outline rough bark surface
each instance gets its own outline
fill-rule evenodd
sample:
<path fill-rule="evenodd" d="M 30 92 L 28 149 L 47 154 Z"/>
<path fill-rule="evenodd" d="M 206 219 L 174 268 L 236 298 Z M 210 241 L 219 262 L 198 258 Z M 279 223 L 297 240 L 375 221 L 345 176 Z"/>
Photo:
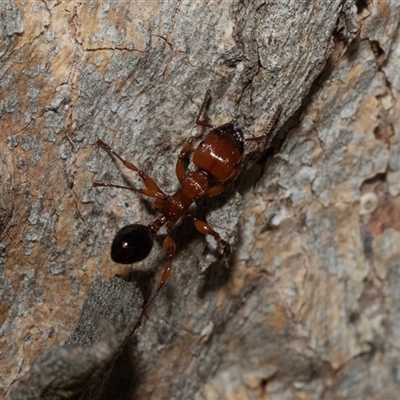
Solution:
<path fill-rule="evenodd" d="M 106 282 L 95 281 L 84 304 L 81 318 L 75 330 L 67 340 L 64 346 L 55 345 L 45 351 L 35 360 L 28 373 L 23 376 L 12 388 L 9 400 L 16 400 L 36 399 L 40 400 L 77 399 L 99 399 L 104 390 L 116 359 L 134 333 L 141 310 L 141 297 L 139 289 L 136 285 L 126 282 L 120 278 L 115 277 Z"/>
<path fill-rule="evenodd" d="M 120 290 L 119 300 L 105 294 L 93 309 L 85 307 L 79 327 L 92 339 L 73 339 L 78 367 L 92 356 L 104 356 L 90 374 L 82 370 L 79 393 L 66 392 L 64 398 L 83 395 L 95 399 L 285 399 L 396 398 L 399 391 L 400 291 L 400 130 L 399 121 L 400 5 L 391 1 L 312 0 L 286 1 L 128 1 L 44 2 L 0 0 L 0 183 L 0 358 L 0 392 L 15 399 L 19 390 L 32 388 L 36 367 L 71 358 L 62 345 L 75 328 L 92 284 Z M 171 278 L 131 338 L 141 300 L 132 284 L 109 284 L 116 273 L 128 281 L 138 281 L 146 298 L 155 288 L 166 262 L 161 246 L 156 245 L 148 260 L 129 268 L 111 262 L 108 248 L 117 229 L 131 222 L 149 222 L 156 217 L 150 203 L 129 191 L 92 187 L 93 180 L 140 186 L 140 180 L 94 145 L 99 137 L 147 172 L 168 192 L 176 191 L 175 163 L 180 149 L 189 136 L 203 134 L 193 123 L 207 88 L 213 92 L 208 116 L 215 126 L 236 118 L 249 136 L 260 134 L 279 103 L 284 107 L 275 131 L 281 134 L 264 142 L 260 158 L 228 192 L 212 201 L 201 202 L 196 211 L 236 248 L 228 261 L 220 260 L 214 240 L 198 235 L 189 219 L 176 228 L 178 251 Z M 114 328 L 103 322 L 103 335 L 99 337 L 95 322 L 105 309 Z M 58 376 L 59 370 L 48 368 L 46 377 Z M 124 347 L 111 373 L 109 367 Z M 246 155 L 255 149 L 248 145 Z"/>

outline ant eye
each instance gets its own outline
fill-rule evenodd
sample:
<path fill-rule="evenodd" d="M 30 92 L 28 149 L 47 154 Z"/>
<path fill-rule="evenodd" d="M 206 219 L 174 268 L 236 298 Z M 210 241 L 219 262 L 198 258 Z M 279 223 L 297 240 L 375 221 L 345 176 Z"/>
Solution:
<path fill-rule="evenodd" d="M 111 257 L 113 261 L 122 264 L 129 264 L 140 261 L 146 258 L 152 249 L 153 243 L 153 238 L 149 230 L 145 225 L 137 224 L 133 224 L 122 227 L 117 233 L 113 241 L 111 248 Z"/>

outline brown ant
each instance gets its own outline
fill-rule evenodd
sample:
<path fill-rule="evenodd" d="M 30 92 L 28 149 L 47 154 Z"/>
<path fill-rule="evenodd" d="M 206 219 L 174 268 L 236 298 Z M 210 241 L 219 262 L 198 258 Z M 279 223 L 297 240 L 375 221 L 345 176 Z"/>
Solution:
<path fill-rule="evenodd" d="M 189 214 L 188 210 L 192 203 L 203 197 L 213 197 L 219 194 L 238 177 L 242 169 L 244 149 L 244 142 L 249 141 L 261 142 L 271 131 L 282 110 L 283 106 L 279 105 L 270 120 L 262 136 L 245 139 L 242 130 L 232 122 L 216 127 L 205 121 L 201 121 L 200 118 L 210 98 L 210 91 L 208 89 L 196 119 L 196 124 L 211 129 L 193 152 L 192 162 L 197 167 L 195 171 L 185 172 L 185 159 L 193 149 L 193 139 L 188 140 L 181 149 L 176 165 L 176 175 L 180 183 L 180 188 L 172 195 L 168 195 L 161 190 L 155 181 L 129 161 L 125 160 L 108 145 L 101 140 L 97 139 L 97 144 L 109 153 L 115 156 L 129 169 L 138 173 L 144 184 L 145 188 L 138 189 L 130 187 L 106 183 L 93 182 L 93 187 L 109 187 L 129 189 L 150 197 L 154 198 L 154 209 L 162 215 L 148 225 L 132 224 L 125 226 L 118 231 L 111 246 L 111 257 L 114 262 L 125 264 L 129 264 L 143 260 L 149 255 L 153 245 L 153 237 L 164 224 L 167 229 L 167 235 L 163 243 L 163 248 L 167 254 L 169 261 L 163 272 L 158 288 L 143 308 L 139 321 L 169 278 L 176 245 L 171 235 L 172 229 L 181 217 L 187 216 L 193 219 L 196 229 L 203 234 L 212 236 L 229 251 L 230 245 L 207 223 L 196 218 Z"/>

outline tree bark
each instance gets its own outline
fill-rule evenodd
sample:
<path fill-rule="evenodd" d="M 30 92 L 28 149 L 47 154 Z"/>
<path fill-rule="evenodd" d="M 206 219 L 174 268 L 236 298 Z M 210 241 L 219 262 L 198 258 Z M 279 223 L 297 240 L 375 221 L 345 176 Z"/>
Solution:
<path fill-rule="evenodd" d="M 90 374 L 84 370 L 77 392 L 64 392 L 65 385 L 52 398 L 169 399 L 396 398 L 399 388 L 399 309 L 400 169 L 399 90 L 400 6 L 391 1 L 305 0 L 286 2 L 269 1 L 151 2 L 19 2 L 0 0 L 2 25 L 1 58 L 0 242 L 0 351 L 2 358 L 0 382 L 3 395 L 15 400 L 24 388 L 32 389 L 34 372 L 54 378 L 58 371 L 41 367 L 56 359 L 70 360 L 65 349 L 71 349 L 79 365 L 109 349 Z M 112 276 L 138 282 L 146 299 L 156 288 L 166 263 L 161 231 L 151 255 L 143 263 L 126 267 L 110 261 L 110 244 L 118 228 L 134 222 L 149 223 L 157 217 L 149 202 L 132 191 L 92 187 L 93 180 L 140 187 L 140 179 L 95 145 L 99 137 L 154 178 L 165 191 L 172 194 L 178 186 L 174 168 L 180 149 L 189 137 L 205 134 L 194 122 L 207 88 L 213 95 L 206 115 L 215 126 L 236 119 L 247 137 L 260 135 L 279 104 L 284 108 L 272 135 L 261 146 L 245 145 L 247 168 L 236 183 L 218 198 L 200 202 L 193 213 L 206 219 L 235 249 L 228 259 L 221 258 L 215 240 L 196 233 L 191 220 L 184 220 L 174 229 L 178 247 L 170 279 L 148 311 L 140 329 L 134 330 L 142 300 L 134 286 Z M 83 310 L 80 339 L 70 339 Z M 90 302 L 98 289 L 102 293 L 98 302 Z M 118 288 L 120 296 L 107 296 Z"/>

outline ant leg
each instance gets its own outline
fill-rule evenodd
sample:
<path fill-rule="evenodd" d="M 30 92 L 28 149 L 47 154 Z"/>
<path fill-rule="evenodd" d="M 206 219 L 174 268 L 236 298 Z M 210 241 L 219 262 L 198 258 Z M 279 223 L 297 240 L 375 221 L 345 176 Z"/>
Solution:
<path fill-rule="evenodd" d="M 270 134 L 280 115 L 283 109 L 282 105 L 279 104 L 277 108 L 272 116 L 269 121 L 264 131 L 263 135 L 251 138 L 245 139 L 245 141 L 255 141 L 259 143 Z"/>
<path fill-rule="evenodd" d="M 150 197 L 155 197 L 153 198 L 164 200 L 166 195 L 165 194 L 161 192 L 148 189 L 137 189 L 133 187 L 118 185 L 109 183 L 97 182 L 92 182 L 92 186 L 95 187 L 110 187 L 115 188 L 126 189 L 137 192 Z"/>
<path fill-rule="evenodd" d="M 185 161 L 184 163 L 185 158 L 189 152 L 193 149 L 193 140 L 189 139 L 183 146 L 178 157 L 178 159 L 176 165 L 176 176 L 181 184 L 185 176 Z"/>
<path fill-rule="evenodd" d="M 107 144 L 100 139 L 97 139 L 97 145 L 98 145 L 109 153 L 113 155 L 119 159 L 123 163 L 125 167 L 138 173 L 143 182 L 147 189 L 150 194 L 146 194 L 152 197 L 167 198 L 168 196 L 163 192 L 152 178 L 151 178 L 141 170 L 137 168 L 134 164 L 124 159 L 118 154 Z M 157 192 L 160 195 L 156 195 Z M 147 193 L 142 193 L 145 194 Z"/>
<path fill-rule="evenodd" d="M 211 92 L 209 88 L 206 92 L 205 97 L 200 108 L 199 112 L 195 121 L 196 124 L 201 126 L 210 128 L 215 129 L 215 127 L 206 121 L 204 120 L 200 120 L 200 118 L 204 111 L 211 96 Z"/>
<path fill-rule="evenodd" d="M 228 242 L 221 238 L 221 237 L 209 224 L 204 221 L 198 219 L 189 214 L 186 214 L 193 219 L 196 229 L 201 233 L 205 235 L 210 235 L 214 237 L 217 242 L 225 248 L 227 252 L 229 252 L 231 248 L 230 244 Z"/>
<path fill-rule="evenodd" d="M 193 139 L 191 139 L 185 143 L 182 148 L 177 161 L 176 168 L 176 175 L 180 183 L 184 179 L 185 173 L 184 159 L 188 152 L 190 152 L 193 148 Z M 213 125 L 209 123 L 205 120 L 200 120 L 201 116 L 203 113 L 211 96 L 211 92 L 209 88 L 206 92 L 205 97 L 200 107 L 199 112 L 196 118 L 195 123 L 201 126 L 210 128 L 215 129 Z"/>
<path fill-rule="evenodd" d="M 178 160 L 176 166 L 176 174 L 179 181 L 181 183 L 185 175 L 184 161 L 185 155 L 193 149 L 193 139 L 188 140 L 183 146 L 179 155 Z M 195 122 L 196 124 L 201 126 L 210 128 L 215 129 L 215 127 L 206 121 L 200 120 L 201 116 L 203 113 L 211 96 L 211 92 L 209 88 L 206 92 L 205 97 L 201 105 L 197 116 Z"/>
<path fill-rule="evenodd" d="M 163 213 L 162 211 L 165 205 L 167 198 L 156 198 L 153 203 L 153 206 L 156 211 L 162 214 Z"/>
<path fill-rule="evenodd" d="M 165 285 L 169 278 L 172 266 L 172 262 L 176 249 L 176 245 L 169 232 L 168 232 L 167 236 L 164 241 L 163 248 L 167 254 L 169 259 L 168 263 L 166 267 L 163 272 L 159 285 L 155 293 L 151 296 L 149 300 L 144 306 L 140 315 L 138 325 L 140 325 L 140 322 L 143 316 L 146 312 L 164 285 Z"/>

